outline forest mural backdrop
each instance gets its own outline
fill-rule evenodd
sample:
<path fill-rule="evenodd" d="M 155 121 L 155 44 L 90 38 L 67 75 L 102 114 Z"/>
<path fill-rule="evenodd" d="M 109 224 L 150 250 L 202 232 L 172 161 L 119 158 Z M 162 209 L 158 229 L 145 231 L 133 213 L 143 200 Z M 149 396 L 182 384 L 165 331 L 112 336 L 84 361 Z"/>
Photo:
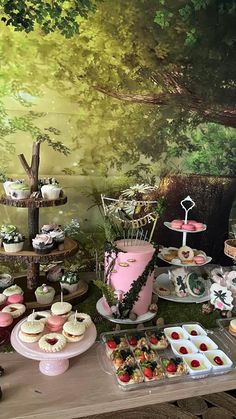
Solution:
<path fill-rule="evenodd" d="M 16 155 L 21 152 L 30 157 L 32 141 L 40 138 L 43 143 L 41 155 L 41 176 L 56 176 L 69 198 L 67 206 L 40 212 L 41 223 L 54 221 L 65 225 L 73 218 L 79 219 L 81 228 L 80 239 L 84 246 L 81 268 L 88 268 L 90 256 L 103 240 L 102 219 L 99 206 L 101 192 L 113 193 L 135 183 L 158 183 L 159 176 L 184 173 L 210 174 L 216 176 L 235 176 L 236 168 L 235 55 L 235 2 L 230 0 L 119 0 L 41 1 L 25 0 L 7 1 L 0 1 L 0 69 L 0 150 L 1 176 L 25 177 Z M 24 210 L 0 207 L 1 222 L 13 222 L 26 227 L 26 214 Z M 231 212 L 231 220 L 236 216 Z"/>

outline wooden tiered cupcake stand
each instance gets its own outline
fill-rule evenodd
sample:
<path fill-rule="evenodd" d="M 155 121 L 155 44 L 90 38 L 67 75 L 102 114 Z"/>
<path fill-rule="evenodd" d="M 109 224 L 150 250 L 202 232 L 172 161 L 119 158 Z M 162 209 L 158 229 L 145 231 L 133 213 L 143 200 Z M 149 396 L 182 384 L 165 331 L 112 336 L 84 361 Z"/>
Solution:
<path fill-rule="evenodd" d="M 24 244 L 24 250 L 14 253 L 6 253 L 3 248 L 0 248 L 0 261 L 13 264 L 18 263 L 23 263 L 27 265 L 27 274 L 16 276 L 14 282 L 23 288 L 25 296 L 25 303 L 28 309 L 37 308 L 46 308 L 47 305 L 37 304 L 34 293 L 35 289 L 43 283 L 47 284 L 47 280 L 45 276 L 40 274 L 40 264 L 46 264 L 51 262 L 62 261 L 76 254 L 78 250 L 78 242 L 69 238 L 65 238 L 64 250 L 54 250 L 47 254 L 39 254 L 35 252 L 32 247 L 32 240 L 39 232 L 39 209 L 44 208 L 63 205 L 67 203 L 67 197 L 63 195 L 54 200 L 49 200 L 39 197 L 38 184 L 40 142 L 33 142 L 31 165 L 29 166 L 23 154 L 19 154 L 19 158 L 28 176 L 31 189 L 31 197 L 27 199 L 13 199 L 7 196 L 0 197 L 0 204 L 18 208 L 28 208 L 28 240 Z M 78 289 L 76 292 L 64 296 L 64 301 L 78 300 L 87 293 L 89 285 L 80 279 Z M 61 291 L 59 282 L 53 282 L 53 286 L 56 292 L 54 302 L 60 300 L 60 295 Z"/>

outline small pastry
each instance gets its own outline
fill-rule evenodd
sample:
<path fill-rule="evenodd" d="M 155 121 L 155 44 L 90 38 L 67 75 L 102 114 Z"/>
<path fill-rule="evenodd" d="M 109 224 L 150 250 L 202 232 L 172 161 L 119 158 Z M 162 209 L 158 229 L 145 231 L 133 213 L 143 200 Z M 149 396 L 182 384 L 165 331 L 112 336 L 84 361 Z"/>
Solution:
<path fill-rule="evenodd" d="M 84 324 L 72 321 L 67 321 L 63 326 L 62 334 L 66 339 L 69 342 L 77 342 L 83 339 L 86 328 Z"/>
<path fill-rule="evenodd" d="M 157 350 L 161 349 L 165 349 L 168 347 L 169 343 L 163 331 L 155 331 L 153 332 L 149 332 L 148 335 L 149 342 L 151 349 Z"/>
<path fill-rule="evenodd" d="M 76 292 L 78 288 L 79 282 L 79 278 L 80 280 L 78 273 L 74 272 L 65 272 L 60 280 L 61 289 L 65 289 L 70 293 Z"/>
<path fill-rule="evenodd" d="M 175 229 L 181 229 L 183 224 L 183 221 L 181 220 L 176 219 L 176 220 L 171 221 L 171 227 Z"/>
<path fill-rule="evenodd" d="M 38 303 L 41 304 L 49 304 L 53 301 L 55 294 L 55 289 L 52 287 L 45 284 L 42 284 L 42 286 L 38 287 L 35 292 L 35 296 Z"/>
<path fill-rule="evenodd" d="M 199 231 L 204 229 L 204 224 L 199 222 L 196 222 L 194 225 L 196 230 Z"/>
<path fill-rule="evenodd" d="M 137 365 L 132 366 L 128 365 L 127 365 L 120 367 L 117 371 L 116 375 L 119 383 L 123 386 L 125 386 L 133 384 L 137 384 L 141 382 L 143 382 L 143 377 L 141 372 Z"/>
<path fill-rule="evenodd" d="M 121 366 L 126 365 L 134 366 L 136 362 L 134 357 L 133 354 L 130 349 L 125 349 L 119 350 L 119 349 L 113 351 L 110 358 L 116 370 L 117 369 L 121 367 Z"/>
<path fill-rule="evenodd" d="M 12 294 L 14 295 L 10 295 L 7 299 L 7 300 L 6 304 L 10 304 L 23 303 L 24 299 L 23 295 L 21 294 Z"/>
<path fill-rule="evenodd" d="M 52 352 L 58 352 L 62 350 L 66 345 L 66 339 L 62 334 L 56 333 L 49 333 L 51 334 L 46 334 L 42 336 L 39 340 L 38 345 L 39 343 L 39 348 L 44 351 L 49 353 Z"/>
<path fill-rule="evenodd" d="M 49 233 L 50 237 L 52 238 L 58 249 L 59 250 L 64 250 L 64 248 L 65 234 L 63 230 L 59 229 L 58 230 L 54 230 L 50 232 Z"/>
<path fill-rule="evenodd" d="M 10 304 L 6 306 L 2 309 L 2 312 L 6 312 L 11 314 L 13 318 L 17 318 L 24 314 L 24 313 L 26 310 L 26 309 L 25 305 L 21 304 Z"/>
<path fill-rule="evenodd" d="M 40 322 L 30 321 L 24 321 L 26 322 L 22 323 L 19 333 L 19 337 L 21 341 L 28 343 L 32 343 L 36 342 L 41 338 L 43 330 L 44 330 L 44 324 Z"/>
<path fill-rule="evenodd" d="M 107 337 L 106 344 L 106 350 L 108 355 L 110 355 L 114 350 L 119 349 L 125 349 L 129 348 L 129 345 L 127 340 L 126 337 L 122 336 L 114 335 L 110 335 L 112 336 Z"/>
<path fill-rule="evenodd" d="M 167 296 L 171 294 L 171 293 L 170 289 L 162 286 L 156 288 L 155 289 L 159 296 Z"/>
<path fill-rule="evenodd" d="M 13 277 L 10 275 L 5 273 L 1 273 L 3 274 L 0 274 L 0 287 L 1 289 L 5 289 L 13 285 L 14 281 Z"/>
<path fill-rule="evenodd" d="M 191 224 L 183 224 L 182 226 L 182 230 L 189 231 L 195 231 L 196 229 L 195 230 L 195 225 Z"/>
<path fill-rule="evenodd" d="M 137 347 L 134 351 L 135 358 L 140 362 L 151 361 L 156 361 L 157 359 L 157 355 L 155 351 L 149 347 L 144 346 L 142 347 Z"/>
<path fill-rule="evenodd" d="M 48 234 L 37 234 L 35 238 L 32 240 L 32 244 L 35 252 L 39 254 L 45 254 L 50 253 L 53 249 L 54 245 L 53 240 Z"/>
<path fill-rule="evenodd" d="M 0 326 L 1 328 L 10 326 L 13 322 L 13 318 L 11 314 L 6 312 L 0 312 Z"/>
<path fill-rule="evenodd" d="M 53 315 L 57 315 L 66 317 L 67 319 L 71 313 L 72 307 L 73 306 L 69 303 L 65 302 L 55 302 L 51 307 L 51 311 Z"/>
<path fill-rule="evenodd" d="M 192 261 L 194 256 L 194 252 L 193 251 L 190 247 L 186 246 L 182 246 L 178 251 L 178 257 L 180 258 L 181 262 Z"/>
<path fill-rule="evenodd" d="M 190 294 L 195 297 L 200 297 L 204 295 L 206 287 L 205 289 L 205 286 L 204 279 L 200 277 L 194 272 L 187 274 L 186 282 L 189 293 Z"/>
<path fill-rule="evenodd" d="M 161 357 L 161 363 L 166 374 L 168 378 L 179 376 L 186 374 L 187 374 L 187 368 L 185 364 L 183 363 L 182 358 L 178 357 L 168 358 Z"/>
<path fill-rule="evenodd" d="M 85 325 L 86 329 L 87 328 L 92 324 L 92 320 L 90 316 L 88 314 L 84 313 L 74 313 L 70 315 L 68 320 L 73 322 L 76 317 L 76 321 L 80 323 Z"/>
<path fill-rule="evenodd" d="M 201 255 L 197 254 L 199 255 L 194 256 L 193 261 L 194 259 L 194 262 L 198 265 L 204 264 L 206 263 L 206 259 L 205 256 Z"/>
<path fill-rule="evenodd" d="M 236 319 L 232 319 L 230 322 L 229 327 L 229 332 L 234 336 L 236 336 Z"/>
<path fill-rule="evenodd" d="M 51 315 L 53 316 L 49 316 L 46 321 L 46 326 L 48 330 L 52 332 L 56 332 L 61 331 L 63 326 L 67 319 L 66 317 L 55 315 Z"/>
<path fill-rule="evenodd" d="M 145 382 L 160 380 L 164 378 L 165 377 L 164 374 L 161 364 L 156 361 L 153 361 L 149 362 L 141 363 L 140 366 L 143 373 Z"/>
<path fill-rule="evenodd" d="M 38 311 L 30 314 L 27 319 L 29 321 L 39 321 L 44 324 L 46 324 L 47 320 L 50 316 L 50 313 L 46 311 Z"/>
<path fill-rule="evenodd" d="M 11 296 L 12 295 L 19 294 L 23 294 L 23 290 L 17 285 L 13 285 L 10 287 L 6 288 L 3 292 L 3 294 L 7 297 Z"/>
<path fill-rule="evenodd" d="M 162 253 L 162 256 L 165 260 L 170 261 L 177 256 L 177 250 L 173 250 L 169 249 L 167 253 Z"/>

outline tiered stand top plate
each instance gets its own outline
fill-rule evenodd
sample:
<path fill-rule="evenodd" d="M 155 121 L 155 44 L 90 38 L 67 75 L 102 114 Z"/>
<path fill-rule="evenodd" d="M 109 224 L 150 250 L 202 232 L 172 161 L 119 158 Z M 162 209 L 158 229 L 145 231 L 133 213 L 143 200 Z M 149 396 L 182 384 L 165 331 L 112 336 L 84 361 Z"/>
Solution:
<path fill-rule="evenodd" d="M 206 230 L 207 227 L 206 224 L 203 224 L 203 228 L 201 230 L 187 231 L 189 230 L 178 229 L 171 227 L 171 223 L 169 222 L 164 222 L 164 225 L 171 230 L 182 233 L 200 233 Z"/>
<path fill-rule="evenodd" d="M 73 255 L 77 253 L 78 247 L 78 243 L 70 238 L 65 238 L 64 246 L 64 250 L 54 250 L 47 254 L 39 254 L 31 250 L 23 250 L 19 252 L 9 253 L 5 252 L 3 248 L 0 248 L 0 261 L 12 261 L 34 263 L 47 263 L 53 261 L 58 261 L 66 258 Z"/>
<path fill-rule="evenodd" d="M 1 196 L 0 199 L 0 204 L 8 206 L 23 208 L 42 208 L 46 207 L 59 206 L 63 205 L 67 203 L 67 197 L 63 195 L 64 196 L 57 198 L 59 199 L 51 200 L 41 198 L 37 198 L 17 199 L 13 199 L 7 196 Z"/>

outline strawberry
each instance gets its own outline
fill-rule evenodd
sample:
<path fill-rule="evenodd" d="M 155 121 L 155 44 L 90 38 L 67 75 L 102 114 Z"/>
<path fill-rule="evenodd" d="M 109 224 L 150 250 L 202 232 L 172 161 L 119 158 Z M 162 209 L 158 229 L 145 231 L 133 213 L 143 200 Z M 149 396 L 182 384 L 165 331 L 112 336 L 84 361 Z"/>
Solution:
<path fill-rule="evenodd" d="M 144 362 L 146 359 L 144 353 L 142 353 L 139 357 L 140 362 Z"/>
<path fill-rule="evenodd" d="M 120 381 L 125 382 L 129 382 L 130 381 L 130 377 L 128 373 L 127 372 L 120 375 L 119 376 Z"/>
<path fill-rule="evenodd" d="M 145 367 L 143 372 L 145 377 L 149 378 L 150 380 L 153 376 L 153 372 L 151 368 L 149 367 Z"/>
<path fill-rule="evenodd" d="M 180 336 L 179 335 L 177 332 L 172 332 L 171 334 L 171 338 L 176 340 L 179 339 Z"/>
<path fill-rule="evenodd" d="M 209 350 L 208 349 L 207 345 L 205 343 L 201 343 L 199 348 L 201 349 L 199 350 L 205 351 Z"/>
<path fill-rule="evenodd" d="M 197 360 L 192 360 L 191 362 L 191 366 L 194 368 L 196 368 L 200 366 L 200 362 Z"/>
<path fill-rule="evenodd" d="M 166 370 L 171 373 L 172 373 L 176 372 L 177 369 L 175 364 L 172 362 L 171 362 L 167 365 Z"/>
<path fill-rule="evenodd" d="M 151 337 L 150 338 L 150 343 L 153 344 L 157 344 L 158 342 L 158 341 L 157 337 L 153 336 Z"/>
<path fill-rule="evenodd" d="M 223 365 L 223 360 L 218 356 L 217 355 L 214 359 L 214 362 L 218 365 Z"/>
<path fill-rule="evenodd" d="M 107 344 L 110 349 L 115 349 L 117 346 L 116 342 L 113 340 L 111 339 L 107 341 Z"/>
<path fill-rule="evenodd" d="M 197 336 L 198 334 L 196 330 L 192 330 L 190 334 L 193 336 Z"/>
<path fill-rule="evenodd" d="M 129 339 L 129 344 L 132 346 L 136 346 L 137 345 L 137 341 L 138 341 L 136 337 L 134 336 Z"/>
<path fill-rule="evenodd" d="M 179 349 L 179 352 L 183 354 L 187 354 L 188 352 L 187 348 L 183 346 L 182 345 Z"/>

